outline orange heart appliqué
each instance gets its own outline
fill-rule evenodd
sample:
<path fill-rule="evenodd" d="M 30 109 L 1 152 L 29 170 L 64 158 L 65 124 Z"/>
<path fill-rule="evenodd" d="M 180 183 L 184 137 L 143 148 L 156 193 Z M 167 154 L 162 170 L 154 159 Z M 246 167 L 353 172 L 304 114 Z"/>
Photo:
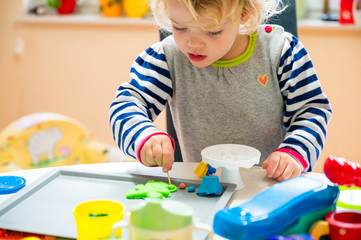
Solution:
<path fill-rule="evenodd" d="M 258 78 L 259 83 L 263 85 L 264 86 L 266 86 L 267 85 L 268 77 L 267 75 L 262 76 L 264 77 L 260 76 Z"/>

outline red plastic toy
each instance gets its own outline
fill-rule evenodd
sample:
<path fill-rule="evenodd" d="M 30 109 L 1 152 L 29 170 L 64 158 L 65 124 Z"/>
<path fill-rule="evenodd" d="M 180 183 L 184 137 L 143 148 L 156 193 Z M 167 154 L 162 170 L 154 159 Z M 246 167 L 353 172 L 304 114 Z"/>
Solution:
<path fill-rule="evenodd" d="M 59 14 L 72 14 L 74 11 L 76 7 L 76 0 L 60 0 L 60 5 L 58 9 L 57 10 Z"/>
<path fill-rule="evenodd" d="M 328 213 L 325 217 L 326 220 L 329 224 L 329 231 L 330 229 L 329 238 L 332 240 L 357 240 L 361 239 L 361 213 L 355 212 L 339 212 L 333 211 Z"/>
<path fill-rule="evenodd" d="M 352 186 L 361 187 L 361 167 L 359 163 L 355 162 L 349 161 L 343 158 L 339 158 L 334 156 L 329 156 L 326 160 L 324 164 L 324 172 L 326 176 L 331 182 L 350 187 Z"/>
<path fill-rule="evenodd" d="M 36 237 L 42 240 L 56 240 L 56 237 L 52 236 L 37 234 L 28 233 L 17 231 L 8 230 L 4 229 L 0 229 L 0 240 L 20 240 L 26 237 Z"/>

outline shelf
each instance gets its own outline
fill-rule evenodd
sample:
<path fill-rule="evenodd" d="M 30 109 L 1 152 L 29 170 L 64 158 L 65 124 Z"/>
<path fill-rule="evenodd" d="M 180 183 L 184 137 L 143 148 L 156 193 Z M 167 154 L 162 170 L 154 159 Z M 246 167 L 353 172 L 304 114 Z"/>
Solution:
<path fill-rule="evenodd" d="M 136 18 L 118 17 L 110 18 L 104 17 L 100 15 L 86 15 L 82 14 L 64 15 L 46 15 L 44 16 L 28 15 L 25 14 L 20 16 L 16 17 L 15 22 L 25 24 L 75 24 L 98 25 L 111 25 L 134 26 L 157 26 L 152 17 Z M 347 24 L 343 25 L 338 22 L 327 21 L 323 21 L 318 19 L 302 19 L 298 21 L 298 29 L 306 29 L 341 30 L 346 30 L 361 31 L 361 25 Z"/>
<path fill-rule="evenodd" d="M 321 29 L 328 30 L 350 30 L 361 31 L 361 25 L 347 24 L 340 24 L 339 22 L 335 21 L 323 21 L 319 19 L 300 19 L 302 20 L 298 20 L 298 28 L 301 29 L 313 29 L 317 30 Z"/>
<path fill-rule="evenodd" d="M 151 17 L 137 18 L 117 17 L 113 18 L 109 18 L 97 15 L 72 14 L 74 15 L 47 15 L 43 16 L 31 15 L 22 15 L 15 18 L 15 23 L 29 24 L 27 23 L 34 24 L 80 24 L 101 25 L 110 25 L 143 26 L 156 26 L 155 22 Z"/>

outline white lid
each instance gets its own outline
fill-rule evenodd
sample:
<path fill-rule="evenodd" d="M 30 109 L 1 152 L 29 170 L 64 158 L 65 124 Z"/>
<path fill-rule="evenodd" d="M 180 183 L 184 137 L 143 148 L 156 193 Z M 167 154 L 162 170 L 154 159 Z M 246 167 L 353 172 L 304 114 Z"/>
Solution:
<path fill-rule="evenodd" d="M 244 145 L 234 144 L 220 144 L 218 145 L 214 145 L 206 148 L 201 151 L 202 158 L 203 162 L 208 163 L 213 167 L 222 167 L 229 168 L 240 167 L 249 168 L 256 164 L 258 164 L 260 159 L 260 155 L 261 155 L 260 151 L 252 147 Z"/>

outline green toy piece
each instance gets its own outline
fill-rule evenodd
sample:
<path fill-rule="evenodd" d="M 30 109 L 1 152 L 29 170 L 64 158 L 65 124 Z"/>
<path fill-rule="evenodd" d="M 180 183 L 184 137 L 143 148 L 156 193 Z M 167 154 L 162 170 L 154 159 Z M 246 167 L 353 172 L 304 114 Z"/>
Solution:
<path fill-rule="evenodd" d="M 171 185 L 165 182 L 150 180 L 145 184 L 146 185 L 140 184 L 136 185 L 135 190 L 129 190 L 126 194 L 126 198 L 129 199 L 136 199 L 153 198 L 157 198 L 161 199 L 170 197 L 171 193 L 177 191 L 177 187 L 175 185 L 171 184 Z"/>

